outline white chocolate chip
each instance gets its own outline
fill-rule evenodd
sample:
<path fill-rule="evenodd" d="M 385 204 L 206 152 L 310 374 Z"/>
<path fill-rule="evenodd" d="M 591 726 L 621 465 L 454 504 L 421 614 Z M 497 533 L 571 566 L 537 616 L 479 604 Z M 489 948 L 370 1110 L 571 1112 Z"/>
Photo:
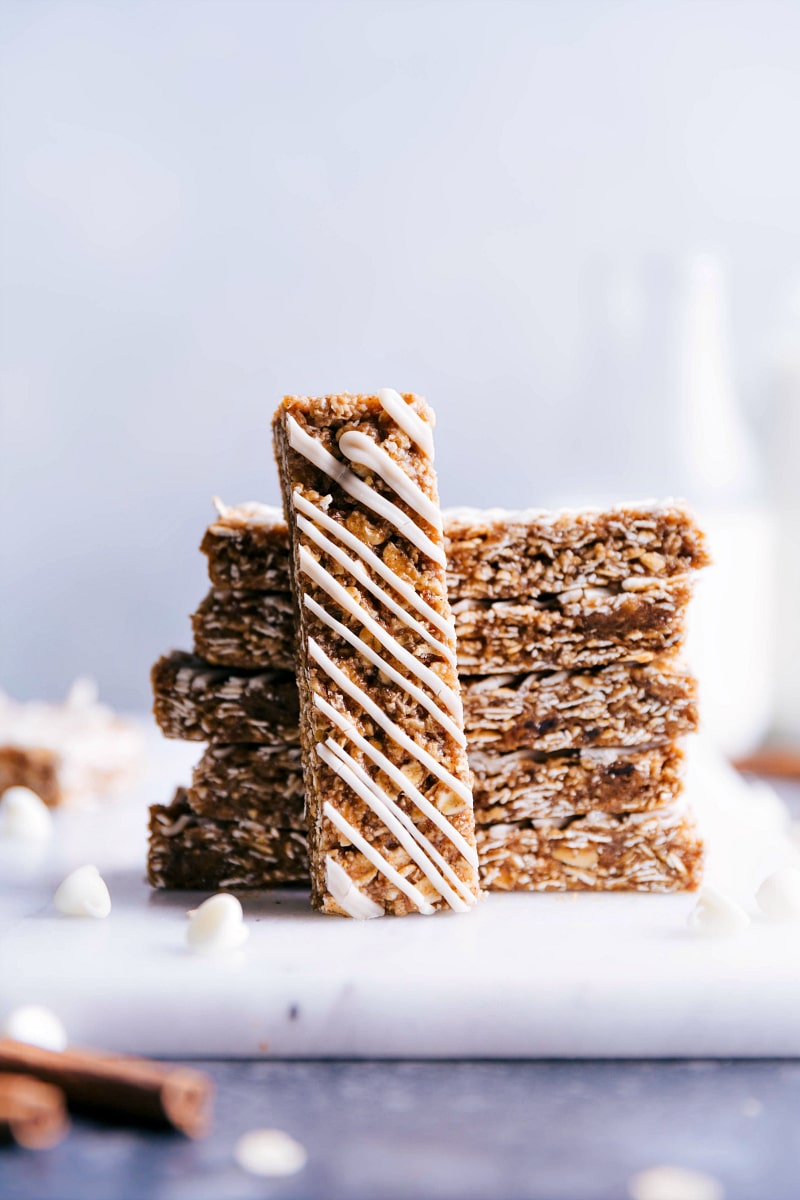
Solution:
<path fill-rule="evenodd" d="M 65 878 L 56 891 L 54 899 L 55 906 L 63 915 L 102 918 L 107 917 L 111 910 L 111 902 L 108 889 L 97 868 L 91 864 L 76 869 Z"/>
<path fill-rule="evenodd" d="M 4 836 L 34 839 L 43 839 L 51 836 L 53 827 L 52 817 L 47 807 L 36 793 L 27 787 L 15 786 L 5 791 L 0 802 L 0 811 L 2 818 L 0 829 Z"/>
<path fill-rule="evenodd" d="M 244 924 L 242 906 L 235 896 L 225 893 L 221 893 L 211 897 L 194 910 L 189 913 L 189 924 L 187 930 L 187 941 L 190 948 L 199 952 L 214 953 L 239 947 L 246 941 L 249 931 Z"/>
<path fill-rule="evenodd" d="M 720 1181 L 706 1173 L 681 1167 L 664 1165 L 643 1170 L 629 1180 L 628 1189 L 631 1200 L 723 1200 L 724 1188 Z"/>
<path fill-rule="evenodd" d="M 15 1009 L 7 1018 L 3 1026 L 4 1035 L 15 1040 L 49 1050 L 60 1052 L 64 1050 L 68 1043 L 67 1037 L 63 1024 L 53 1012 L 45 1007 L 36 1005 L 27 1005 Z"/>
<path fill-rule="evenodd" d="M 89 710 L 98 704 L 99 689 L 97 683 L 93 678 L 81 676 L 75 679 L 68 692 L 66 700 L 67 707 L 72 709 Z"/>
<path fill-rule="evenodd" d="M 735 901 L 709 884 L 702 888 L 696 906 L 689 915 L 687 923 L 691 929 L 698 933 L 713 937 L 722 937 L 731 936 L 741 932 L 750 924 L 750 918 L 743 908 Z"/>
<path fill-rule="evenodd" d="M 283 1177 L 295 1174 L 305 1166 L 307 1159 L 307 1153 L 303 1145 L 283 1131 L 276 1129 L 261 1129 L 252 1131 L 240 1137 L 235 1148 L 235 1159 L 241 1168 L 255 1175 L 267 1177 Z"/>
<path fill-rule="evenodd" d="M 760 909 L 771 921 L 784 923 L 800 921 L 800 868 L 789 866 L 775 871 L 764 880 L 756 894 L 756 899 Z"/>

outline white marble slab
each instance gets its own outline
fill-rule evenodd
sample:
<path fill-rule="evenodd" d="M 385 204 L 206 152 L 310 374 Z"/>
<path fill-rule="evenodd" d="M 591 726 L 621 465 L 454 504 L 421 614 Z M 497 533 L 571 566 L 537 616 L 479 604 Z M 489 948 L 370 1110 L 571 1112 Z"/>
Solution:
<path fill-rule="evenodd" d="M 688 932 L 685 923 L 693 897 L 625 895 L 492 895 L 472 914 L 359 923 L 314 915 L 301 894 L 283 893 L 242 898 L 252 935 L 244 948 L 216 959 L 191 956 L 185 948 L 186 912 L 202 895 L 152 893 L 143 880 L 146 803 L 166 797 L 172 783 L 186 776 L 197 749 L 162 746 L 153 759 L 148 779 L 132 800 L 90 813 L 60 813 L 52 842 L 31 850 L 7 839 L 0 844 L 0 1015 L 21 1003 L 46 1003 L 58 1012 L 75 1042 L 162 1056 L 414 1057 L 743 1056 L 800 1055 L 800 931 L 757 920 L 741 937 L 708 942 Z M 702 804 L 714 847 L 713 876 L 747 902 L 766 871 L 798 857 L 780 828 L 781 816 L 766 789 L 753 794 L 706 759 L 696 766 L 691 791 Z M 112 893 L 113 911 L 105 922 L 61 917 L 52 908 L 52 894 L 66 871 L 91 861 L 100 867 Z"/>

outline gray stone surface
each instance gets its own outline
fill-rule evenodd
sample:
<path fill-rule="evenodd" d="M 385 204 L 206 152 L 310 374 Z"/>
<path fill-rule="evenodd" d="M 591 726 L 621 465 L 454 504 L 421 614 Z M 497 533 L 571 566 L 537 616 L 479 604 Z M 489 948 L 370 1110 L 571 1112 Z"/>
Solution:
<path fill-rule="evenodd" d="M 800 1097 L 800 1063 L 748 1062 L 309 1063 L 207 1063 L 219 1089 L 214 1134 L 195 1144 L 175 1135 L 137 1132 L 76 1120 L 71 1137 L 55 1150 L 36 1154 L 13 1149 L 0 1151 L 0 1195 L 5 1200 L 249 1200 L 264 1197 L 311 1200 L 488 1200 L 624 1200 L 630 1176 L 645 1167 L 665 1163 L 703 1170 L 723 1181 L 726 1200 L 795 1200 L 798 1194 L 800 1147 L 796 1134 Z M 232 1158 L 236 1139 L 248 1129 L 277 1125 L 300 1139 L 308 1149 L 308 1166 L 287 1180 L 261 1180 L 241 1172 Z"/>

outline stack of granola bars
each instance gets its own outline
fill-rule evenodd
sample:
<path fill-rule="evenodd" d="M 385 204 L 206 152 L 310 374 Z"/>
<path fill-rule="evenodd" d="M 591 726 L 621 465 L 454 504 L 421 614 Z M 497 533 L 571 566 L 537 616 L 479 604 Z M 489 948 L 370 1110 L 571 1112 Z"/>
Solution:
<path fill-rule="evenodd" d="M 702 536 L 684 507 L 671 503 L 623 506 L 605 511 L 518 512 L 457 510 L 448 513 L 448 586 L 456 621 L 465 721 L 474 778 L 474 806 L 483 886 L 499 890 L 622 889 L 670 891 L 697 886 L 703 854 L 693 820 L 682 799 L 682 738 L 697 726 L 695 681 L 679 661 L 693 572 L 707 562 Z"/>
<path fill-rule="evenodd" d="M 481 881 L 488 890 L 606 889 L 671 890 L 695 887 L 699 881 L 703 850 L 682 799 L 682 740 L 697 724 L 695 682 L 679 660 L 693 572 L 707 562 L 702 536 L 683 506 L 667 503 L 558 513 L 454 510 L 445 514 L 449 596 L 455 618 L 466 736 L 474 783 L 474 806 Z M 171 805 L 151 809 L 149 879 L 157 887 L 267 887 L 308 880 L 287 529 L 280 511 L 256 503 L 230 508 L 218 503 L 218 516 L 202 540 L 213 586 L 193 618 L 195 653 L 168 655 L 153 667 L 156 718 L 166 736 L 208 741 L 189 788 L 179 790 Z"/>
<path fill-rule="evenodd" d="M 313 904 L 326 911 L 362 916 L 471 907 L 479 886 L 501 890 L 600 889 L 677 890 L 698 884 L 703 850 L 681 795 L 682 738 L 696 727 L 695 683 L 679 662 L 693 572 L 706 562 L 702 536 L 680 504 L 629 505 L 602 512 L 440 512 L 433 463 L 433 415 L 421 398 L 385 390 L 376 394 L 285 398 L 274 417 L 276 450 L 289 529 L 278 511 L 256 504 L 225 508 L 203 539 L 213 587 L 193 618 L 195 654 L 172 653 L 154 666 L 155 714 L 166 735 L 209 742 L 188 788 L 151 812 L 150 879 L 158 887 L 265 887 L 311 879 Z"/>
<path fill-rule="evenodd" d="M 165 736 L 209 743 L 193 773 L 191 786 L 178 790 L 170 805 L 151 807 L 148 870 L 152 886 L 168 888 L 263 888 L 308 881 L 308 873 L 297 688 L 294 670 L 294 624 L 289 579 L 288 535 L 281 511 L 255 502 L 230 509 L 217 500 L 218 518 L 207 530 L 201 546 L 208 559 L 211 589 L 193 617 L 195 653 L 174 652 L 157 661 L 152 672 L 156 719 Z"/>

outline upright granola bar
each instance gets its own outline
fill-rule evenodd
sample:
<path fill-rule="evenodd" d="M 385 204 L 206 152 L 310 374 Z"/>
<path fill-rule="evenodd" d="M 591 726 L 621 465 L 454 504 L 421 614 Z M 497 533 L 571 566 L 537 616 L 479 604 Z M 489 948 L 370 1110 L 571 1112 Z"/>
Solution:
<path fill-rule="evenodd" d="M 323 911 L 363 917 L 450 909 L 467 912 L 479 894 L 470 780 L 456 662 L 454 630 L 446 593 L 444 544 L 433 463 L 432 412 L 422 399 L 387 390 L 375 395 L 337 395 L 320 398 L 286 397 L 274 419 L 276 451 L 292 548 L 292 584 L 299 616 L 298 676 L 313 904 Z"/>

